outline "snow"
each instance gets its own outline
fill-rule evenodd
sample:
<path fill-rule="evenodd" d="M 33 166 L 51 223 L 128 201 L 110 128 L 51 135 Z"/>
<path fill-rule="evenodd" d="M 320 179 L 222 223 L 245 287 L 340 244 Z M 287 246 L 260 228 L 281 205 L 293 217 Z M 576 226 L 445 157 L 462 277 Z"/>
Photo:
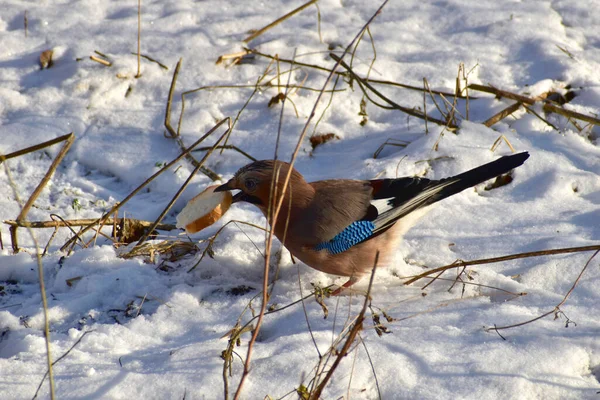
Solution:
<path fill-rule="evenodd" d="M 369 312 L 360 338 L 336 371 L 322 398 L 497 399 L 596 399 L 600 388 L 600 270 L 594 258 L 560 313 L 517 328 L 490 333 L 482 328 L 520 323 L 550 311 L 563 299 L 592 253 L 584 252 L 522 259 L 468 267 L 472 285 L 452 284 L 455 271 L 421 291 L 427 280 L 405 287 L 402 278 L 454 262 L 556 248 L 595 245 L 600 234 L 600 129 L 580 121 L 582 133 L 566 118 L 532 107 L 559 131 L 522 109 L 488 129 L 480 123 L 514 102 L 471 90 L 469 121 L 462 119 L 458 136 L 437 126 L 406 115 L 367 103 L 368 123 L 360 125 L 361 92 L 340 80 L 333 102 L 315 131 L 340 137 L 313 150 L 306 139 L 295 165 L 308 181 L 333 178 L 367 179 L 417 175 L 439 180 L 511 153 L 504 141 L 491 153 L 492 144 L 503 134 L 517 151 L 528 151 L 532 157 L 514 172 L 512 184 L 486 192 L 484 184 L 440 202 L 407 233 L 397 252 L 397 264 L 376 272 L 371 302 L 396 320 L 384 323 L 392 333 L 377 336 Z M 5 154 L 73 132 L 76 141 L 27 216 L 30 221 L 49 220 L 52 213 L 67 219 L 97 218 L 181 152 L 177 143 L 164 135 L 165 106 L 175 64 L 183 58 L 174 97 L 172 123 L 176 128 L 183 92 L 204 86 L 249 84 L 249 88 L 203 90 L 187 95 L 180 136 L 187 147 L 225 117 L 236 118 L 270 61 L 260 57 L 238 66 L 215 65 L 218 56 L 242 51 L 248 30 L 261 28 L 303 3 L 299 1 L 145 1 L 142 5 L 142 52 L 170 67 L 168 71 L 142 58 L 142 76 L 137 80 L 137 4 L 112 1 L 35 2 L 4 0 L 0 17 L 0 154 Z M 56 360 L 89 332 L 54 368 L 58 398 L 115 399 L 223 399 L 223 338 L 238 322 L 248 323 L 252 312 L 246 308 L 262 287 L 264 231 L 230 223 L 213 243 L 214 258 L 207 257 L 191 272 L 202 252 L 175 260 L 120 257 L 131 247 L 116 249 L 105 237 L 68 255 L 59 249 L 72 234 L 63 228 L 54 237 L 43 262 L 49 307 L 52 357 Z M 424 76 L 432 89 L 453 92 L 459 64 L 464 63 L 469 81 L 535 97 L 551 90 L 577 94 L 564 108 L 594 116 L 600 114 L 600 10 L 595 1 L 526 1 L 454 0 L 435 2 L 408 0 L 388 4 L 370 27 L 377 55 L 370 77 L 422 87 Z M 322 355 L 346 323 L 360 312 L 365 296 L 354 294 L 326 299 L 328 318 L 313 298 L 266 316 L 252 356 L 252 367 L 241 398 L 296 398 L 295 389 L 308 384 Z M 34 242 L 24 228 L 19 229 L 20 254 L 12 254 L 8 225 L 3 225 L 0 258 L 0 398 L 32 398 L 46 370 L 44 327 Z M 355 0 L 319 1 L 321 43 L 314 5 L 254 39 L 248 47 L 279 57 L 327 67 L 334 64 L 327 54 L 333 49 L 339 55 L 379 5 Z M 266 106 L 277 92 L 275 87 L 259 89 L 240 116 L 228 141 L 260 160 L 273 158 L 281 105 Z M 28 198 L 61 148 L 56 146 L 4 162 L 0 174 L 0 220 L 14 220 L 20 212 L 5 165 L 22 200 Z M 184 160 L 152 182 L 122 208 L 120 215 L 154 221 L 194 168 Z M 283 307 L 310 293 L 315 285 L 343 284 L 344 280 L 292 262 L 286 249 L 269 305 Z M 299 89 L 285 105 L 279 159 L 289 160 L 318 93 Z M 251 205 L 234 205 L 217 224 L 191 237 L 200 249 L 227 221 L 238 220 L 265 226 L 263 215 Z M 249 159 L 229 150 L 210 156 L 207 166 L 227 180 Z M 176 214 L 212 181 L 200 172 L 162 222 L 174 224 Z M 376 85 L 384 94 L 405 107 L 423 107 L 423 92 Z M 364 77 L 374 57 L 368 34 L 364 36 L 353 62 L 354 70 Z M 326 73 L 303 67 L 293 73 L 291 83 L 321 89 Z M 242 372 L 242 361 L 234 354 L 229 387 L 233 394 Z M 52 48 L 54 66 L 40 71 L 39 54 Z M 377 159 L 372 156 L 388 138 L 410 142 L 407 147 L 386 146 Z M 34 229 L 38 244 L 46 246 L 53 229 Z M 98 50 L 114 63 L 109 68 L 88 59 Z M 250 334 L 245 332 L 236 353 L 245 358 Z M 159 239 L 188 240 L 174 231 L 162 233 Z M 326 93 L 315 118 L 319 119 L 331 95 Z M 441 117 L 428 96 L 427 109 L 433 117 Z M 50 398 L 46 381 L 37 397 Z M 213 144 L 223 128 L 200 146 Z M 256 312 L 261 305 L 258 297 L 250 303 Z M 459 111 L 465 116 L 465 101 L 459 101 Z M 494 288 L 527 295 L 517 297 Z M 356 289 L 367 290 L 367 278 Z"/>

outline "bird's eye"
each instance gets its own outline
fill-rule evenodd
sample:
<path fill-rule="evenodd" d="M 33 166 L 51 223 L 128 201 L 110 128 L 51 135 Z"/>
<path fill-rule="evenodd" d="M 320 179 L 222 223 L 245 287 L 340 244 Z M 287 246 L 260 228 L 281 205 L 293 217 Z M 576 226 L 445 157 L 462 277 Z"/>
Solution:
<path fill-rule="evenodd" d="M 245 186 L 248 191 L 253 191 L 256 189 L 257 185 L 257 181 L 254 179 L 246 179 L 245 182 Z"/>

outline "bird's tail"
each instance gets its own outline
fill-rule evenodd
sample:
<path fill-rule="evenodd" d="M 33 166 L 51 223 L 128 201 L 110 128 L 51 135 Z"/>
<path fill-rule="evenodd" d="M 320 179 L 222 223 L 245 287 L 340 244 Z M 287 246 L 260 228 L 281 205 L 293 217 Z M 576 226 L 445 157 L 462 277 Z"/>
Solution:
<path fill-rule="evenodd" d="M 488 180 L 507 173 L 513 169 L 522 165 L 529 157 L 528 151 L 516 154 L 502 157 L 497 160 L 480 166 L 455 176 L 438 181 L 433 186 L 442 186 L 444 187 L 430 198 L 429 204 L 439 201 Z"/>
<path fill-rule="evenodd" d="M 506 173 L 524 163 L 530 155 L 526 152 L 502 157 L 497 160 L 465 172 L 458 175 L 440 180 L 432 180 L 416 178 L 403 178 L 392 180 L 372 181 L 380 188 L 373 199 L 377 200 L 371 203 L 378 209 L 377 216 L 372 221 L 374 225 L 373 234 L 378 234 L 388 229 L 399 219 L 417 210 L 435 203 L 485 181 Z M 378 203 L 383 202 L 383 206 Z"/>

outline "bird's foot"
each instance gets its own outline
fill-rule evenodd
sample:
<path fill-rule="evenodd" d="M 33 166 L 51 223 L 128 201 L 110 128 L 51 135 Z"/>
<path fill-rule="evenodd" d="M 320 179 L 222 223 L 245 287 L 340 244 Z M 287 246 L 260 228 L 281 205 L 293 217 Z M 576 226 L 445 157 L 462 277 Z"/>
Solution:
<path fill-rule="evenodd" d="M 331 295 L 332 296 L 337 296 L 339 295 L 351 286 L 355 284 L 358 280 L 358 278 L 351 277 L 349 280 L 337 289 L 332 292 Z"/>

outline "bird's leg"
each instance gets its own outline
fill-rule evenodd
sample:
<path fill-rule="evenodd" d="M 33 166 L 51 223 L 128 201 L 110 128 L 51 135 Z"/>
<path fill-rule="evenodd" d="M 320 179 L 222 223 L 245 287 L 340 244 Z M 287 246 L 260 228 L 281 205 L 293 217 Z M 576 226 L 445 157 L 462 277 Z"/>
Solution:
<path fill-rule="evenodd" d="M 353 285 L 359 280 L 357 277 L 353 276 L 351 276 L 349 280 L 337 289 L 336 290 L 332 292 L 331 296 L 337 296 L 341 293 L 346 289 Z"/>

